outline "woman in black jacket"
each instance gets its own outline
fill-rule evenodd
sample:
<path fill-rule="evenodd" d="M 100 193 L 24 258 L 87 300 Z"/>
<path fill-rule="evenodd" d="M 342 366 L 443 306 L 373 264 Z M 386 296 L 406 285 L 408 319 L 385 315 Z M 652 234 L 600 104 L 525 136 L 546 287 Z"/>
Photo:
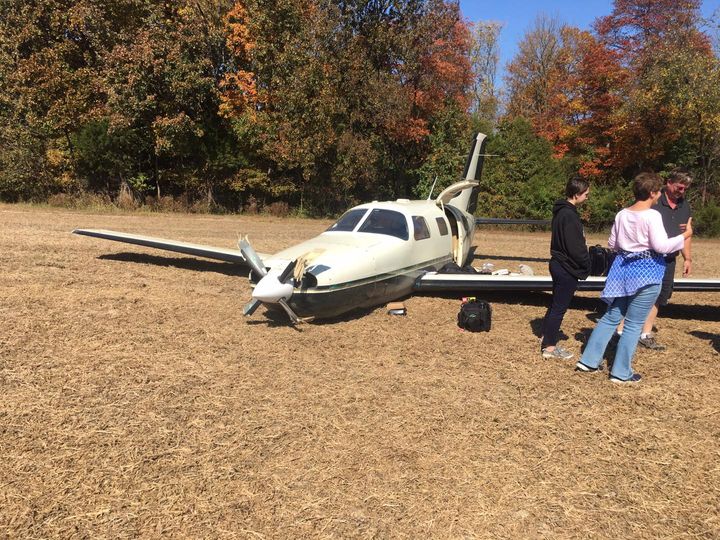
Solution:
<path fill-rule="evenodd" d="M 553 281 L 553 290 L 552 301 L 543 321 L 541 348 L 543 358 L 571 359 L 573 354 L 557 344 L 560 327 L 564 316 L 578 287 L 578 280 L 587 278 L 590 272 L 590 261 L 582 224 L 576 207 L 587 199 L 589 192 L 589 182 L 581 177 L 573 177 L 566 185 L 566 199 L 557 201 L 553 209 L 550 270 Z"/>

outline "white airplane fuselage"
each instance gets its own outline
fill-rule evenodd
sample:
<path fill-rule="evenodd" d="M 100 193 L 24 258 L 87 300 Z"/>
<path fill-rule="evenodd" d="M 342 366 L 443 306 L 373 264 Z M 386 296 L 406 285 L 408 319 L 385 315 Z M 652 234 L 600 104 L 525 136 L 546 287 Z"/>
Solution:
<path fill-rule="evenodd" d="M 294 284 L 291 295 L 285 298 L 290 307 L 301 317 L 315 317 L 322 318 L 336 316 L 352 309 L 379 305 L 410 294 L 417 278 L 428 271 L 436 271 L 453 260 L 461 265 L 465 262 L 470 248 L 475 225 L 473 216 L 457 208 L 443 205 L 441 201 L 413 201 L 400 199 L 392 202 L 373 202 L 352 208 L 329 229 L 316 237 L 282 251 L 263 261 L 275 275 L 293 261 L 297 261 Z M 472 189 L 471 185 L 461 183 L 465 189 Z M 352 218 L 344 222 L 346 215 Z"/>

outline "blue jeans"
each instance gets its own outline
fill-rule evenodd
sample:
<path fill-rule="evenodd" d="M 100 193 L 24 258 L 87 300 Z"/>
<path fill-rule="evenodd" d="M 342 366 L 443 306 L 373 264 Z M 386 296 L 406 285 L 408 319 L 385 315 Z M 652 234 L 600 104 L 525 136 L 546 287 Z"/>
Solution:
<path fill-rule="evenodd" d="M 625 319 L 623 332 L 619 341 L 610 376 L 624 380 L 629 379 L 633 374 L 631 366 L 632 361 L 644 323 L 660 292 L 661 284 L 654 284 L 643 287 L 632 296 L 615 298 L 592 332 L 580 361 L 584 365 L 595 369 L 601 364 L 605 350 L 617 327 L 623 318 Z"/>

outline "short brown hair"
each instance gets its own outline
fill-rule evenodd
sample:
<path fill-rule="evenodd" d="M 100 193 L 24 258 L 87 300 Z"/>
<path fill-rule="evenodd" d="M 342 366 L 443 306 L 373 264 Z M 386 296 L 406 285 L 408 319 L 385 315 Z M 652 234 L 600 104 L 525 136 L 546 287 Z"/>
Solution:
<path fill-rule="evenodd" d="M 673 184 L 678 183 L 688 186 L 692 183 L 692 178 L 688 172 L 683 169 L 678 168 L 672 170 L 668 175 L 666 181 Z"/>
<path fill-rule="evenodd" d="M 660 191 L 663 185 L 662 179 L 658 174 L 649 172 L 641 173 L 636 176 L 633 183 L 633 192 L 637 201 L 643 201 L 649 199 L 652 192 Z"/>
<path fill-rule="evenodd" d="M 565 190 L 566 197 L 570 199 L 574 197 L 583 193 L 589 189 L 589 181 L 577 175 L 573 177 L 567 182 Z"/>

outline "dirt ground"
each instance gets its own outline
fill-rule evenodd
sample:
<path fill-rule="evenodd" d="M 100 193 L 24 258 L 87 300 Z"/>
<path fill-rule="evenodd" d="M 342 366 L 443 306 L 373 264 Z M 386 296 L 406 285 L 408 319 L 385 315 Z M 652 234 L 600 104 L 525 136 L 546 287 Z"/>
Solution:
<path fill-rule="evenodd" d="M 575 374 L 572 363 L 541 360 L 537 332 L 549 299 L 549 294 L 486 294 L 494 309 L 491 333 L 464 333 L 456 327 L 457 297 L 416 296 L 406 300 L 407 317 L 389 316 L 382 307 L 336 320 L 294 328 L 268 319 L 261 309 L 248 321 L 240 313 L 251 292 L 243 274 L 232 265 L 69 234 L 74 227 L 106 228 L 234 248 L 238 233 L 248 233 L 258 252 L 273 252 L 325 229 L 329 222 L 265 217 L 140 214 L 103 214 L 0 204 L 0 537 L 17 538 L 571 538 L 720 538 L 720 294 L 677 293 L 658 324 L 659 339 L 669 345 L 667 353 L 638 352 L 634 368 L 645 376 L 639 386 L 614 386 L 604 376 Z M 513 270 L 522 262 L 545 274 L 549 233 L 513 233 L 486 228 L 479 234 L 476 267 L 486 261 Z M 597 318 L 597 293 L 582 293 L 564 319 L 565 346 L 578 353 Z M 719 240 L 694 241 L 695 276 L 720 276 Z M 588 240 L 604 243 L 603 234 Z"/>

